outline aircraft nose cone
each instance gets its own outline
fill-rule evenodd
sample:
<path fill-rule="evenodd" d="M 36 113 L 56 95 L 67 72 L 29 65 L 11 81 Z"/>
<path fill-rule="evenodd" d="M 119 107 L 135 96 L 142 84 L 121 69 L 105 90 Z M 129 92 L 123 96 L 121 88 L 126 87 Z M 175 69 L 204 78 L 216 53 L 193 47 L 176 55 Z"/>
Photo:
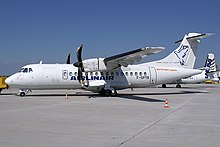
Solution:
<path fill-rule="evenodd" d="M 12 82 L 10 78 L 7 78 L 5 81 L 6 84 L 10 85 L 13 81 Z"/>

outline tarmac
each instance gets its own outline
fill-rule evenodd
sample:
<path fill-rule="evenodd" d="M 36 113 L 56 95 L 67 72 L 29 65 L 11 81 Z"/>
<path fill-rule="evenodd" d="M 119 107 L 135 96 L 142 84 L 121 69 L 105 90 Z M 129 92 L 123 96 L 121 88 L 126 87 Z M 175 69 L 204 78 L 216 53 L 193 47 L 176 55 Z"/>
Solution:
<path fill-rule="evenodd" d="M 162 88 L 158 87 L 135 89 L 132 91 L 129 89 L 118 91 L 118 97 L 102 97 L 96 94 L 87 91 L 79 90 L 34 91 L 30 93 L 25 97 L 16 96 L 17 89 L 7 90 L 3 90 L 0 96 L 0 147 L 79 147 L 132 147 L 136 146 L 140 147 L 144 147 L 148 146 L 153 147 L 163 146 L 168 147 L 193 147 L 197 146 L 201 147 L 205 147 L 209 146 L 216 147 L 220 145 L 220 85 L 196 84 L 194 85 L 182 85 L 182 88 L 175 88 L 175 85 L 168 85 L 168 88 Z M 166 98 L 168 101 L 169 108 L 164 108 Z"/>

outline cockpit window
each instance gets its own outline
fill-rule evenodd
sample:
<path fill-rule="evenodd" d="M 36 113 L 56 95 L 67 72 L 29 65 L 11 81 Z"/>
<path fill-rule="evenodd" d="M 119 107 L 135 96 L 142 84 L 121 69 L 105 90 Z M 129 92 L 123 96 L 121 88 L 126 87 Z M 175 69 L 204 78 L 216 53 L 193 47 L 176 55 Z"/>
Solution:
<path fill-rule="evenodd" d="M 28 72 L 28 68 L 24 68 L 23 73 L 27 73 Z"/>
<path fill-rule="evenodd" d="M 32 68 L 23 68 L 18 72 L 26 73 L 33 72 Z"/>
<path fill-rule="evenodd" d="M 24 68 L 23 68 L 18 72 L 23 72 Z"/>

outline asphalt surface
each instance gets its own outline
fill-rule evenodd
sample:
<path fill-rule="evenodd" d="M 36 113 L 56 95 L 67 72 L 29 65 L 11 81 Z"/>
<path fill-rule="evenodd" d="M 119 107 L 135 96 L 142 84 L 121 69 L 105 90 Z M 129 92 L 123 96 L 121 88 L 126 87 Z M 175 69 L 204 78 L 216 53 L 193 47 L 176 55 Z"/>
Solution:
<path fill-rule="evenodd" d="M 0 96 L 0 147 L 68 147 L 72 146 L 117 147 L 149 146 L 153 147 L 164 146 L 174 147 L 179 146 L 187 147 L 204 146 L 218 147 L 220 143 L 220 85 L 213 85 L 197 84 L 195 85 L 183 85 L 183 88 L 174 88 L 176 85 L 168 85 L 168 88 L 145 88 L 130 90 L 130 89 L 119 91 L 118 97 L 102 97 L 97 94 L 81 90 L 67 90 L 45 91 L 34 91 L 25 97 L 16 96 L 17 89 L 7 90 L 3 90 Z M 168 99 L 169 108 L 164 108 L 165 99 Z"/>

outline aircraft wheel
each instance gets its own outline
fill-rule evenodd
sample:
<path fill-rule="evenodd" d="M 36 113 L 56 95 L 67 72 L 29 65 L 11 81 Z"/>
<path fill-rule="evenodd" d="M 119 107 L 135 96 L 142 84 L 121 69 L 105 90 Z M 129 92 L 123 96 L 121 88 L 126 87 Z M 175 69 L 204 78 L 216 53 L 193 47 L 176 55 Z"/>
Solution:
<path fill-rule="evenodd" d="M 181 88 L 181 86 L 182 85 L 178 84 L 177 83 L 176 88 Z"/>
<path fill-rule="evenodd" d="M 110 90 L 106 90 L 105 95 L 109 97 L 110 96 L 112 96 L 112 91 Z"/>
<path fill-rule="evenodd" d="M 106 91 L 103 87 L 100 92 L 99 90 L 99 94 L 102 96 L 105 96 L 106 95 Z"/>
<path fill-rule="evenodd" d="M 20 96 L 23 97 L 26 95 L 25 92 L 20 92 Z"/>
<path fill-rule="evenodd" d="M 117 95 L 117 92 L 114 88 L 114 93 L 112 90 L 108 89 L 105 90 L 104 87 L 100 92 L 99 90 L 99 94 L 102 96 L 109 96 L 107 97 L 112 96 L 113 96 L 113 97 Z"/>
<path fill-rule="evenodd" d="M 166 88 L 166 84 L 162 84 L 162 88 Z"/>
<path fill-rule="evenodd" d="M 114 92 L 111 91 L 111 96 L 113 96 L 113 97 L 117 95 L 117 92 L 114 88 Z"/>

